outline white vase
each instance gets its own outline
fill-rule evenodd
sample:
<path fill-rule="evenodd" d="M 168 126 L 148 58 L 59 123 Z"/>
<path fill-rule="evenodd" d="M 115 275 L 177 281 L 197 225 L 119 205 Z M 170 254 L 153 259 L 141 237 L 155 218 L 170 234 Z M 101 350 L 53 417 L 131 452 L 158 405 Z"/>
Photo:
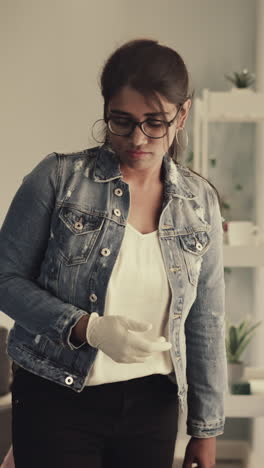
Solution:
<path fill-rule="evenodd" d="M 228 363 L 228 380 L 229 386 L 230 388 L 233 383 L 236 383 L 242 380 L 243 375 L 244 371 L 244 363 L 240 362 L 237 363 Z"/>

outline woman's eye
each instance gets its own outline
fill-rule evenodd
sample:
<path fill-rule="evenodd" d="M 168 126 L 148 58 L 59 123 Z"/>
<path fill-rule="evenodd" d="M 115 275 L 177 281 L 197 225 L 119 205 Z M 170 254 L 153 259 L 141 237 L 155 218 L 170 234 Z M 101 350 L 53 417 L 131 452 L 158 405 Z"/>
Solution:
<path fill-rule="evenodd" d="M 147 120 L 146 122 L 148 126 L 158 128 L 163 126 L 163 122 L 156 120 Z"/>
<path fill-rule="evenodd" d="M 125 128 L 126 127 L 130 127 L 131 125 L 131 120 L 127 119 L 111 118 L 112 123 L 115 125 L 117 125 Z"/>

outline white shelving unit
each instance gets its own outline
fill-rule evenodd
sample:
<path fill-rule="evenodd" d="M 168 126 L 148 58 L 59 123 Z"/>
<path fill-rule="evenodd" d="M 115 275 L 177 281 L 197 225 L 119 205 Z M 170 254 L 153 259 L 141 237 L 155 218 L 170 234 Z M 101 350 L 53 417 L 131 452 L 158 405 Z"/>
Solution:
<path fill-rule="evenodd" d="M 248 245 L 244 246 L 236 246 L 224 245 L 223 249 L 224 259 L 224 265 L 227 267 L 260 267 L 264 266 L 264 243 L 263 245 L 255 246 Z"/>
<path fill-rule="evenodd" d="M 241 90 L 235 89 L 228 92 L 212 92 L 205 88 L 202 94 L 202 98 L 197 98 L 194 103 L 194 170 L 208 178 L 208 140 L 211 122 L 247 122 L 264 123 L 264 93 L 258 93 L 251 90 Z M 236 246 L 224 245 L 224 265 L 228 267 L 249 267 L 254 268 L 258 271 L 263 271 L 264 263 L 264 244 L 257 245 Z M 264 394 L 262 395 L 226 395 L 225 408 L 227 417 L 235 417 L 264 418 Z M 262 297 L 264 303 L 263 288 L 263 284 L 257 280 L 254 292 L 258 299 Z M 263 224 L 263 219 L 257 219 L 255 224 Z M 256 460 L 260 458 L 255 452 L 254 456 Z"/>
<path fill-rule="evenodd" d="M 227 417 L 234 418 L 247 418 L 264 417 L 264 395 L 235 395 L 227 394 L 225 402 L 225 412 Z"/>
<path fill-rule="evenodd" d="M 209 124 L 212 122 L 264 122 L 264 93 L 257 93 L 251 90 L 241 90 L 237 89 L 227 92 L 212 92 L 205 88 L 201 98 L 196 98 L 194 105 L 194 169 L 205 177 L 208 177 L 208 146 Z"/>

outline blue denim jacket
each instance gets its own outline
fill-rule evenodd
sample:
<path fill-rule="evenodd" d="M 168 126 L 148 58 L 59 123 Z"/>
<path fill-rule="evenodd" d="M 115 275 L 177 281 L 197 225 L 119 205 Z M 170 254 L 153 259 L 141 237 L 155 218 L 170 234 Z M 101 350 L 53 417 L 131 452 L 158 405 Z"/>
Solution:
<path fill-rule="evenodd" d="M 123 181 L 118 160 L 115 154 L 104 147 L 100 147 L 73 154 L 49 154 L 24 179 L 11 204 L 0 233 L 0 308 L 16 322 L 10 333 L 8 348 L 11 358 L 25 369 L 79 392 L 84 388 L 85 379 L 96 357 L 97 350 L 85 343 L 76 348 L 70 341 L 71 330 L 83 314 L 95 312 L 103 316 L 108 282 L 124 236 L 130 203 L 128 184 Z M 160 243 L 172 295 L 169 317 L 169 340 L 172 344 L 171 357 L 175 371 L 168 377 L 175 383 L 181 407 L 188 407 L 187 433 L 197 437 L 211 437 L 223 433 L 224 420 L 223 399 L 226 388 L 226 362 L 224 338 L 224 282 L 222 252 L 223 229 L 216 193 L 205 180 L 180 165 L 175 165 L 166 154 L 163 159 L 162 174 L 164 181 L 164 195 L 158 230 Z"/>

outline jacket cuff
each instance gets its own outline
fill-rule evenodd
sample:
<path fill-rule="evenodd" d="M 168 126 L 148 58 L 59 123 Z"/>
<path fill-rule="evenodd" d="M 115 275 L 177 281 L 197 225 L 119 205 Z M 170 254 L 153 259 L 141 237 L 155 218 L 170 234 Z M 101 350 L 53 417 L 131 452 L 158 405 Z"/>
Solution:
<path fill-rule="evenodd" d="M 77 346 L 73 344 L 70 339 L 73 328 L 83 315 L 87 315 L 87 312 L 74 306 L 69 304 L 69 309 L 63 314 L 59 318 L 56 323 L 55 328 L 61 338 L 60 344 L 65 347 L 69 347 L 72 350 L 78 349 L 82 347 L 86 344 L 86 341 Z"/>
<path fill-rule="evenodd" d="M 223 419 L 221 420 L 216 422 L 214 421 L 210 423 L 204 424 L 206 423 L 201 423 L 197 421 L 187 421 L 187 434 L 194 437 L 200 438 L 204 438 L 215 437 L 220 435 L 224 433 L 224 428 L 225 420 Z"/>

